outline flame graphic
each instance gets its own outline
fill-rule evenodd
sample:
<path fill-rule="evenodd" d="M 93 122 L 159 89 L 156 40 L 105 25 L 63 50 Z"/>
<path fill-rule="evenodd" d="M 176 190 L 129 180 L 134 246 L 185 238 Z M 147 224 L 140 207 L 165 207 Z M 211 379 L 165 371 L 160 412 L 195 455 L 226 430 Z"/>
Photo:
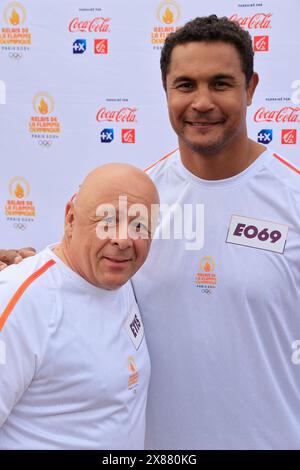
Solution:
<path fill-rule="evenodd" d="M 43 98 L 41 98 L 40 103 L 38 108 L 41 114 L 48 114 L 48 106 L 46 102 Z"/>
<path fill-rule="evenodd" d="M 204 271 L 206 272 L 210 272 L 211 268 L 211 267 L 208 261 L 207 261 L 204 266 Z"/>
<path fill-rule="evenodd" d="M 134 373 L 136 372 L 136 367 L 133 361 L 134 360 L 129 360 L 129 365 L 128 363 L 129 369 L 132 373 Z"/>
<path fill-rule="evenodd" d="M 169 7 L 167 7 L 163 16 L 163 22 L 166 24 L 172 24 L 174 20 L 174 16 L 172 12 Z"/>
<path fill-rule="evenodd" d="M 19 24 L 20 22 L 20 17 L 16 10 L 14 9 L 13 8 L 11 15 L 9 19 L 10 23 L 15 26 Z"/>
<path fill-rule="evenodd" d="M 25 194 L 23 189 L 20 183 L 17 183 L 14 193 L 15 193 L 16 197 L 20 199 L 24 197 Z"/>

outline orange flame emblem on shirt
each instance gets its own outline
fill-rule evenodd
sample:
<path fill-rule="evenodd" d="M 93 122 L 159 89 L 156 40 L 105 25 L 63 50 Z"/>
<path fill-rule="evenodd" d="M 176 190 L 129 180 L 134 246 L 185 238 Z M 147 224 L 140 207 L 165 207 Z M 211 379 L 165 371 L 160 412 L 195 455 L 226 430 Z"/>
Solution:
<path fill-rule="evenodd" d="M 199 265 L 202 272 L 207 273 L 213 273 L 215 269 L 215 262 L 213 258 L 209 256 L 206 256 L 202 258 Z"/>
<path fill-rule="evenodd" d="M 207 261 L 204 266 L 204 271 L 206 272 L 210 272 L 211 270 L 211 266 L 209 262 Z"/>
<path fill-rule="evenodd" d="M 25 194 L 24 190 L 20 183 L 17 183 L 15 190 L 14 189 L 15 196 L 19 199 L 23 198 Z"/>
<path fill-rule="evenodd" d="M 163 19 L 164 23 L 168 24 L 172 24 L 174 20 L 174 16 L 172 12 L 169 7 L 167 7 L 163 16 Z"/>
<path fill-rule="evenodd" d="M 20 24 L 20 17 L 18 13 L 15 9 L 13 9 L 10 17 L 9 20 L 10 23 L 15 26 Z"/>
<path fill-rule="evenodd" d="M 130 372 L 135 373 L 137 372 L 137 368 L 134 360 L 132 356 L 129 356 L 128 359 L 128 368 Z"/>
<path fill-rule="evenodd" d="M 44 99 L 45 98 L 41 98 L 40 103 L 38 107 L 38 109 L 41 114 L 48 114 L 49 109 L 47 103 Z"/>

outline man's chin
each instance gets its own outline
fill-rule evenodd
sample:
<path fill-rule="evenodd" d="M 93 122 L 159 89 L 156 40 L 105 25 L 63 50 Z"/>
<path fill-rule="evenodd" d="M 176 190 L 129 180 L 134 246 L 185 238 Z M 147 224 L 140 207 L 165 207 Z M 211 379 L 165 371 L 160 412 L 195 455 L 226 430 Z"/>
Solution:
<path fill-rule="evenodd" d="M 209 141 L 201 143 L 199 142 L 194 142 L 184 138 L 184 142 L 187 147 L 195 153 L 197 153 L 205 155 L 212 155 L 217 153 L 221 150 L 226 146 L 226 142 L 223 141 L 225 140 L 219 141 L 213 141 L 209 142 Z"/>
<path fill-rule="evenodd" d="M 100 288 L 107 290 L 116 290 L 123 286 L 131 278 L 129 277 L 120 277 L 115 276 L 113 277 L 99 280 L 96 285 Z"/>

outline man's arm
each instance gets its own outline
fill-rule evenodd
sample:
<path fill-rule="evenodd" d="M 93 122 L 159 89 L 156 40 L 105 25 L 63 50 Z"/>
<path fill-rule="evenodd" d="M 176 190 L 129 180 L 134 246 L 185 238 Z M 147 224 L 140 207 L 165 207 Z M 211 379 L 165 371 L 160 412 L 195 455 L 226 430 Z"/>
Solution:
<path fill-rule="evenodd" d="M 35 372 L 35 362 L 34 353 L 31 347 L 27 332 L 22 324 L 19 311 L 13 312 L 13 318 L 9 318 L 3 329 L 0 333 L 0 348 L 1 352 L 0 363 L 0 429 L 10 414 L 15 405 L 20 399 L 32 380 Z"/>
<path fill-rule="evenodd" d="M 5 272 L 1 275 L 0 284 L 0 429 L 31 383 L 42 362 L 47 345 L 50 332 L 49 326 L 52 321 L 55 304 L 50 296 L 45 299 L 39 294 L 41 290 L 39 286 L 31 285 L 31 289 L 22 292 L 21 287 L 28 278 L 23 276 L 20 268 L 15 266 L 15 280 L 10 272 L 5 280 Z"/>
<path fill-rule="evenodd" d="M 20 262 L 24 258 L 35 255 L 36 254 L 36 250 L 34 248 L 30 247 L 26 247 L 18 250 L 6 250 L 0 249 L 0 271 L 5 268 L 9 265 L 12 264 L 16 264 Z"/>

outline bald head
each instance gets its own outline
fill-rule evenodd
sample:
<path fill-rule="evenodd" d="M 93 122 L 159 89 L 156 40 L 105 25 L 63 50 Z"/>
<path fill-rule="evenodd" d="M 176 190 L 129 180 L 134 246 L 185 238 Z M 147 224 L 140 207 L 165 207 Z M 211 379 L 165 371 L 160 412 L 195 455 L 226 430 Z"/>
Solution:
<path fill-rule="evenodd" d="M 132 196 L 141 203 L 159 204 L 159 198 L 157 190 L 154 184 L 148 175 L 133 165 L 122 163 L 110 163 L 99 167 L 90 172 L 84 180 L 77 195 L 75 200 L 76 208 L 80 211 L 85 211 L 91 208 L 95 208 L 109 193 L 109 198 L 117 198 L 120 196 Z"/>
<path fill-rule="evenodd" d="M 117 163 L 110 163 L 97 168 L 88 174 L 81 186 L 74 202 L 69 202 L 66 209 L 65 228 L 65 234 L 60 248 L 62 252 L 62 259 L 75 271 L 92 284 L 107 289 L 114 289 L 119 287 L 129 280 L 144 262 L 147 256 L 157 221 L 159 204 L 159 197 L 155 186 L 151 179 L 141 170 L 129 164 Z"/>

